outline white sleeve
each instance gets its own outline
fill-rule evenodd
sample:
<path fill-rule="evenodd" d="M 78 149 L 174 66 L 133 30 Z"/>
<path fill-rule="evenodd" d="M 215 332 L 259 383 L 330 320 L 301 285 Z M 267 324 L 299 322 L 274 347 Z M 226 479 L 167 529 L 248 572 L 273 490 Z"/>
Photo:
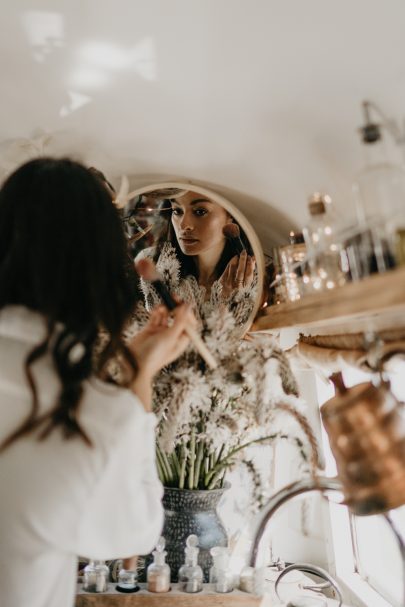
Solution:
<path fill-rule="evenodd" d="M 157 474 L 155 459 L 155 433 L 156 417 L 152 412 L 136 417 L 119 442 L 108 462 L 101 478 L 97 483 L 89 501 L 86 505 L 79 526 L 77 554 L 84 557 L 105 560 L 149 553 L 155 545 L 163 527 L 163 510 L 161 502 L 163 490 Z"/>

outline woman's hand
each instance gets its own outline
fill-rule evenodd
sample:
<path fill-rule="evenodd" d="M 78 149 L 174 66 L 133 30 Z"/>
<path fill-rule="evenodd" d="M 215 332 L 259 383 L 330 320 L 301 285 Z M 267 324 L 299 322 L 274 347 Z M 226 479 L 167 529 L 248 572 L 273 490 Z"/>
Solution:
<path fill-rule="evenodd" d="M 222 286 L 222 291 L 225 298 L 229 297 L 233 291 L 246 287 L 248 287 L 252 284 L 254 276 L 255 262 L 254 257 L 248 255 L 246 250 L 244 250 L 239 257 L 235 256 L 230 260 L 225 270 L 220 279 Z"/>
<path fill-rule="evenodd" d="M 137 360 L 140 371 L 152 377 L 164 367 L 172 362 L 181 355 L 189 344 L 189 338 L 185 331 L 187 326 L 196 327 L 196 320 L 188 304 L 181 304 L 170 313 L 164 305 L 155 308 L 151 313 L 148 323 L 132 340 L 128 345 Z"/>
<path fill-rule="evenodd" d="M 127 345 L 133 353 L 137 361 L 139 370 L 132 387 L 133 390 L 142 401 L 146 410 L 150 410 L 151 394 L 151 383 L 154 376 L 164 367 L 172 362 L 182 354 L 189 344 L 189 338 L 185 331 L 187 326 L 196 327 L 197 323 L 190 307 L 186 304 L 181 304 L 170 313 L 164 306 L 159 306 L 153 310 L 148 323 Z"/>

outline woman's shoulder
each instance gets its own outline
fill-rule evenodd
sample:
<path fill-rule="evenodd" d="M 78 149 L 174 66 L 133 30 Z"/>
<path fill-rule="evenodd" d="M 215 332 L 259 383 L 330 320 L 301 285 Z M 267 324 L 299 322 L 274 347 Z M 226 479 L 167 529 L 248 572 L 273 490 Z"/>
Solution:
<path fill-rule="evenodd" d="M 81 408 L 81 412 L 87 423 L 101 427 L 105 426 L 114 432 L 119 429 L 122 430 L 133 423 L 141 423 L 146 414 L 143 406 L 136 395 L 129 389 L 103 381 L 93 376 L 87 383 L 83 404 Z"/>

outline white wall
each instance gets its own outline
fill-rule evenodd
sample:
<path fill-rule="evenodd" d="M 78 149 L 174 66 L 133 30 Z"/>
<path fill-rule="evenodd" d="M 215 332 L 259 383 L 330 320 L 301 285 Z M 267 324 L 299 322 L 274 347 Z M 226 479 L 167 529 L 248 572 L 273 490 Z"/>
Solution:
<path fill-rule="evenodd" d="M 53 135 L 47 151 L 73 153 L 107 172 L 113 178 L 125 170 L 137 185 L 154 181 L 159 176 L 189 178 L 236 196 L 238 205 L 249 213 L 264 240 L 275 239 L 281 231 L 284 238 L 290 224 L 305 222 L 305 200 L 312 190 L 322 188 L 330 191 L 343 212 L 351 212 L 350 189 L 351 175 L 361 164 L 361 151 L 356 130 L 361 121 L 360 102 L 367 97 L 380 104 L 388 115 L 400 119 L 404 114 L 405 86 L 405 2 L 399 0 L 70 0 L 2 0 L 0 66 L 2 77 L 0 139 L 0 164 L 6 167 L 25 156 L 25 150 L 10 150 L 10 143 L 42 127 Z M 266 211 L 271 206 L 287 216 L 287 221 Z"/>
<path fill-rule="evenodd" d="M 2 0 L 1 7 L 0 67 L 1 79 L 0 170 L 3 174 L 34 152 L 20 141 L 40 128 L 52 134 L 44 152 L 69 153 L 99 167 L 113 179 L 124 172 L 130 175 L 134 187 L 169 178 L 192 179 L 223 193 L 243 209 L 256 228 L 266 249 L 287 236 L 290 227 L 306 221 L 306 196 L 318 188 L 330 191 L 342 214 L 351 213 L 350 183 L 363 158 L 356 129 L 361 123 L 360 102 L 367 97 L 381 106 L 388 116 L 400 119 L 405 115 L 405 1 L 399 0 Z M 325 561 L 321 549 L 315 555 L 318 538 L 313 536 L 314 560 Z"/>

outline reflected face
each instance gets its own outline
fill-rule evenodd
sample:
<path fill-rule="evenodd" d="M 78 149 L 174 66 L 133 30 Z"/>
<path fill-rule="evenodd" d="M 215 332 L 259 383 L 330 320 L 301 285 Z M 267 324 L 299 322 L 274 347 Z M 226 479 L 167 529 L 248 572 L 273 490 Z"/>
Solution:
<path fill-rule="evenodd" d="M 226 210 L 203 195 L 190 191 L 171 202 L 172 210 L 172 215 L 171 220 L 180 248 L 185 255 L 199 255 L 211 249 L 216 248 L 223 247 L 225 243 L 225 239 L 222 230 L 225 225 L 231 222 L 231 218 Z"/>

